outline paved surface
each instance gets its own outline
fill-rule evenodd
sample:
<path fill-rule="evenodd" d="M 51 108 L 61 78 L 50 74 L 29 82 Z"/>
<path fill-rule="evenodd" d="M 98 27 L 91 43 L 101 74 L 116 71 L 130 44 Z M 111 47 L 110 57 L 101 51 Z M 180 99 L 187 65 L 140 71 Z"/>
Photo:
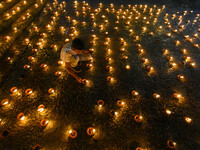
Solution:
<path fill-rule="evenodd" d="M 144 6 L 135 6 L 135 10 L 128 9 L 133 12 L 130 25 L 126 25 L 128 15 L 123 19 L 123 13 L 119 14 L 120 18 L 118 25 L 117 22 L 116 14 L 111 12 L 107 13 L 104 6 L 102 10 L 95 15 L 95 21 L 89 17 L 91 13 L 94 13 L 95 7 L 91 8 L 91 12 L 87 9 L 85 18 L 79 10 L 80 15 L 76 16 L 74 12 L 73 4 L 67 3 L 65 13 L 61 13 L 57 6 L 50 8 L 51 2 L 45 10 L 30 26 L 2 59 L 1 61 L 0 100 L 6 99 L 10 100 L 8 104 L 0 107 L 0 116 L 1 120 L 0 131 L 9 130 L 10 134 L 1 138 L 0 149 L 30 149 L 38 144 L 44 149 L 131 149 L 131 150 L 140 147 L 144 149 L 170 149 L 167 143 L 176 143 L 175 149 L 183 150 L 196 149 L 200 149 L 199 102 L 200 93 L 199 76 L 200 78 L 199 65 L 200 57 L 199 52 L 199 48 L 193 45 L 199 43 L 199 38 L 194 36 L 198 29 L 199 22 L 192 24 L 193 21 L 198 11 L 191 12 L 188 8 L 188 13 L 184 16 L 182 24 L 178 24 L 178 17 L 172 18 L 172 14 L 181 11 L 177 16 L 181 16 L 185 9 L 179 7 L 173 10 L 167 7 L 161 11 L 157 18 L 158 22 L 153 22 L 157 11 L 153 11 L 153 16 L 149 18 L 149 11 L 143 12 Z M 70 36 L 75 30 L 85 39 L 86 43 L 94 40 L 96 44 L 87 44 L 87 47 L 94 49 L 92 67 L 84 73 L 78 74 L 83 78 L 89 80 L 89 85 L 80 84 L 64 70 L 64 66 L 58 64 L 60 50 L 65 43 L 65 39 L 73 39 Z M 164 14 L 169 13 L 168 18 L 172 28 L 168 28 L 164 20 Z M 94 135 L 90 136 L 86 132 L 89 127 L 93 127 L 95 131 Z M 71 130 L 77 130 L 77 137 L 73 139 L 69 136 Z M 46 119 L 50 122 L 44 127 L 40 125 L 41 119 Z M 38 112 L 38 106 L 42 104 L 46 107 L 42 113 Z M 23 113 L 25 117 L 24 121 L 17 119 L 18 113 Z M 53 14 L 56 10 L 59 14 L 51 25 Z M 98 100 L 104 100 L 104 105 L 101 109 L 97 104 Z M 61 34 L 60 29 L 61 25 L 69 32 Z M 14 93 L 9 92 L 12 87 L 17 87 L 18 91 Z M 26 89 L 30 89 L 34 92 L 29 95 L 25 94 Z M 193 44 L 183 36 L 188 35 L 192 38 Z M 51 87 L 56 91 L 52 94 L 47 93 Z M 116 104 L 120 100 L 125 103 L 121 107 Z M 29 38 L 30 43 L 27 45 L 24 41 L 25 38 Z M 134 96 L 131 91 L 137 91 L 140 95 Z M 62 73 L 58 78 L 55 74 L 58 70 Z M 48 64 L 45 69 L 41 69 L 41 64 Z M 72 20 L 77 19 L 78 24 L 73 25 Z M 112 71 L 107 71 L 108 65 L 113 67 Z M 106 80 L 109 76 L 113 78 L 113 82 Z M 176 98 L 175 93 L 181 94 L 181 98 Z M 185 29 L 183 31 L 179 26 L 185 24 Z M 176 77 L 183 74 L 185 80 Z M 142 117 L 142 120 L 135 120 L 136 116 Z M 139 19 L 135 19 L 140 11 L 141 15 Z M 148 73 L 148 67 L 153 67 L 152 71 Z M 187 62 L 184 56 L 192 58 Z M 30 65 L 30 68 L 24 69 L 24 65 Z M 182 49 L 187 49 L 187 53 L 183 54 Z M 107 57 L 113 59 L 110 62 L 106 61 Z M 120 4 L 116 4 L 116 10 L 120 8 Z M 163 6 L 158 6 L 155 8 L 148 6 L 156 10 Z M 71 16 L 71 21 L 65 18 L 66 16 Z M 168 49 L 168 53 L 163 53 L 163 49 Z M 45 28 L 49 23 L 51 30 Z M 156 99 L 155 92 L 161 97 Z M 34 30 L 34 26 L 38 26 L 38 31 Z M 35 59 L 31 61 L 29 56 L 33 56 Z M 146 57 L 149 61 L 145 63 L 143 61 Z M 177 63 L 175 67 L 170 66 L 173 63 Z M 186 24 L 187 19 L 191 21 L 191 23 Z M 94 22 L 98 25 L 96 27 L 92 25 Z M 101 31 L 99 25 L 104 25 Z M 96 35 L 95 40 L 90 35 Z M 129 71 L 125 66 L 130 65 Z M 40 36 L 44 32 L 47 36 Z M 38 46 L 40 41 L 43 47 Z M 121 51 L 120 48 L 125 48 L 125 51 Z M 77 8 L 81 9 L 82 3 Z M 123 11 L 129 6 L 124 6 Z M 148 19 L 150 24 L 145 24 Z M 178 28 L 178 32 L 172 31 Z M 38 49 L 37 53 L 32 49 Z M 81 24 L 84 20 L 86 25 Z M 146 31 L 141 28 L 147 27 Z M 165 34 L 171 33 L 170 37 Z M 129 58 L 123 59 L 124 55 Z M 147 17 L 145 22 L 143 17 Z M 103 22 L 108 19 L 108 23 Z M 162 25 L 162 29 L 157 28 Z M 118 27 L 117 31 L 113 27 Z M 132 34 L 128 31 L 132 29 Z M 153 35 L 148 34 L 153 31 Z M 179 40 L 181 44 L 175 42 Z M 108 45 L 103 44 L 108 41 Z M 173 56 L 173 60 L 168 59 Z M 195 62 L 195 66 L 190 65 Z M 106 40 L 109 36 L 110 41 Z M 105 18 L 101 17 L 105 14 Z M 107 36 L 104 32 L 108 32 Z M 127 42 L 125 46 L 123 42 Z M 111 48 L 111 52 L 107 51 Z M 124 39 L 122 42 L 120 38 Z"/>

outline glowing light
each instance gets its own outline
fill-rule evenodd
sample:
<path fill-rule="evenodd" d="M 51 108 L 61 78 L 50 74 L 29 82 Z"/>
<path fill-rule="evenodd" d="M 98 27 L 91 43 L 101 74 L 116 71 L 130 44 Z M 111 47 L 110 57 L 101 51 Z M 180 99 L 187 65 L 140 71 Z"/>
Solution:
<path fill-rule="evenodd" d="M 144 63 L 148 63 L 150 61 L 146 58 L 142 58 L 142 59 Z"/>
<path fill-rule="evenodd" d="M 24 65 L 24 69 L 29 69 L 30 67 L 30 65 Z"/>
<path fill-rule="evenodd" d="M 41 64 L 41 68 L 43 68 L 43 69 L 47 67 L 47 64 Z"/>
<path fill-rule="evenodd" d="M 166 114 L 170 115 L 172 113 L 171 110 L 167 109 L 165 110 Z"/>
<path fill-rule="evenodd" d="M 117 105 L 121 107 L 126 103 L 120 100 L 118 102 L 117 100 Z"/>
<path fill-rule="evenodd" d="M 150 72 L 154 70 L 154 68 L 150 66 L 147 66 L 147 71 Z"/>
<path fill-rule="evenodd" d="M 96 130 L 92 127 L 89 127 L 87 130 L 87 134 L 90 136 L 94 135 Z"/>
<path fill-rule="evenodd" d="M 176 67 L 178 65 L 175 63 L 170 63 L 171 68 L 172 67 Z"/>
<path fill-rule="evenodd" d="M 107 79 L 109 82 L 113 82 L 114 80 L 114 78 L 110 76 L 108 76 Z"/>
<path fill-rule="evenodd" d="M 50 122 L 46 119 L 42 119 L 40 123 L 40 125 L 44 127 L 45 126 Z"/>
<path fill-rule="evenodd" d="M 167 49 L 163 49 L 163 53 L 166 54 L 170 53 L 169 52 L 169 50 Z"/>
<path fill-rule="evenodd" d="M 37 111 L 39 112 L 43 112 L 45 107 L 42 103 L 40 106 L 39 104 Z"/>
<path fill-rule="evenodd" d="M 106 61 L 110 62 L 112 59 L 113 58 L 107 57 L 106 56 Z"/>
<path fill-rule="evenodd" d="M 128 56 L 123 56 L 123 59 L 126 59 L 124 60 L 128 59 Z"/>
<path fill-rule="evenodd" d="M 153 95 L 154 98 L 159 99 L 161 96 L 159 94 L 155 93 Z"/>
<path fill-rule="evenodd" d="M 185 79 L 183 75 L 177 75 L 177 78 L 180 80 L 184 80 Z"/>
<path fill-rule="evenodd" d="M 137 50 L 141 53 L 144 53 L 144 49 L 139 49 Z"/>
<path fill-rule="evenodd" d="M 141 122 L 143 119 L 144 118 L 140 115 L 135 115 L 134 119 L 135 119 L 136 122 Z"/>
<path fill-rule="evenodd" d="M 187 53 L 187 50 L 186 49 L 182 49 L 181 52 L 185 54 Z"/>
<path fill-rule="evenodd" d="M 173 59 L 173 57 L 171 56 L 167 56 L 167 59 L 170 61 L 174 60 Z"/>
<path fill-rule="evenodd" d="M 97 104 L 99 107 L 103 107 L 104 105 L 104 101 L 102 100 L 98 100 Z"/>
<path fill-rule="evenodd" d="M 194 63 L 190 63 L 191 68 L 192 67 L 196 67 L 196 64 Z"/>
<path fill-rule="evenodd" d="M 62 61 L 58 61 L 59 66 L 60 65 L 63 65 L 65 63 Z"/>
<path fill-rule="evenodd" d="M 176 143 L 170 140 L 168 140 L 167 143 L 168 147 L 172 149 L 174 149 L 176 147 Z"/>
<path fill-rule="evenodd" d="M 17 87 L 12 87 L 10 91 L 12 92 L 10 93 L 16 93 L 18 91 Z"/>
<path fill-rule="evenodd" d="M 89 80 L 83 79 L 82 82 L 83 84 L 88 85 L 89 84 Z"/>
<path fill-rule="evenodd" d="M 136 91 L 132 91 L 132 95 L 137 96 L 140 94 Z"/>
<path fill-rule="evenodd" d="M 56 71 L 58 72 L 55 72 L 55 76 L 60 76 L 62 73 L 60 71 Z"/>
<path fill-rule="evenodd" d="M 21 114 L 18 114 L 17 118 L 19 118 L 17 119 L 22 121 L 26 118 L 25 117 L 23 113 L 19 113 Z"/>
<path fill-rule="evenodd" d="M 174 93 L 173 96 L 178 99 L 183 97 L 182 96 L 182 95 L 177 93 Z"/>
<path fill-rule="evenodd" d="M 6 40 L 10 40 L 12 38 L 10 36 L 6 36 L 4 37 Z"/>
<path fill-rule="evenodd" d="M 120 51 L 124 52 L 125 50 L 125 48 L 121 48 Z"/>
<path fill-rule="evenodd" d="M 192 121 L 192 119 L 188 117 L 185 117 L 185 121 L 188 123 L 191 123 Z"/>
<path fill-rule="evenodd" d="M 28 59 L 29 60 L 34 60 L 34 57 L 33 56 L 29 56 Z"/>
<path fill-rule="evenodd" d="M 77 132 L 74 130 L 69 130 L 69 137 L 73 138 L 73 139 L 77 137 Z"/>
<path fill-rule="evenodd" d="M 106 69 L 110 71 L 114 70 L 113 69 L 113 67 L 109 65 L 105 67 L 107 68 Z"/>
<path fill-rule="evenodd" d="M 130 70 L 131 67 L 128 65 L 126 65 L 126 69 L 129 70 Z"/>
<path fill-rule="evenodd" d="M 9 102 L 9 100 L 8 99 L 4 99 L 3 101 L 2 99 L 1 105 L 4 106 L 8 104 Z"/>
<path fill-rule="evenodd" d="M 28 89 L 25 91 L 26 95 L 29 95 L 33 93 L 34 92 L 30 89 Z"/>
<path fill-rule="evenodd" d="M 49 94 L 52 94 L 56 91 L 52 88 L 50 88 L 48 91 Z"/>

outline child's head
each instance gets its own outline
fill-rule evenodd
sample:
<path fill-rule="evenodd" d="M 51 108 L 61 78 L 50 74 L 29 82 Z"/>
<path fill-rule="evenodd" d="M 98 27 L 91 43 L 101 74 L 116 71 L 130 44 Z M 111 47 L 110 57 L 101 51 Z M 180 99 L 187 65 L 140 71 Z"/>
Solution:
<path fill-rule="evenodd" d="M 81 39 L 79 38 L 77 38 L 73 40 L 72 43 L 71 47 L 74 49 L 79 50 L 84 50 L 85 48 L 84 41 Z"/>

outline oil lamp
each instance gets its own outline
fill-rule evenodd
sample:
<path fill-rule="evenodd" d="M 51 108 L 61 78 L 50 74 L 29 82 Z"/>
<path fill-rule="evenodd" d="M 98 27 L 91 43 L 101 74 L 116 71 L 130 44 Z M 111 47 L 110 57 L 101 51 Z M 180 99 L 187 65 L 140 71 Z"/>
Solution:
<path fill-rule="evenodd" d="M 92 127 L 89 127 L 87 130 L 87 134 L 90 136 L 94 135 L 96 130 Z"/>
<path fill-rule="evenodd" d="M 149 32 L 149 35 L 153 35 L 153 32 Z"/>
<path fill-rule="evenodd" d="M 167 56 L 167 59 L 170 61 L 174 60 L 173 59 L 173 57 L 171 56 Z"/>
<path fill-rule="evenodd" d="M 15 27 L 14 26 L 13 31 L 17 32 L 17 28 Z"/>
<path fill-rule="evenodd" d="M 32 49 L 32 52 L 37 52 L 39 50 L 35 49 Z"/>
<path fill-rule="evenodd" d="M 45 107 L 42 103 L 40 106 L 39 104 L 37 111 L 39 112 L 43 112 Z"/>
<path fill-rule="evenodd" d="M 40 123 L 41 126 L 45 127 L 49 122 L 47 119 L 42 119 Z"/>
<path fill-rule="evenodd" d="M 126 65 L 126 69 L 129 70 L 130 70 L 131 67 L 128 65 Z"/>
<path fill-rule="evenodd" d="M 194 63 L 190 63 L 191 68 L 192 67 L 195 67 L 197 65 Z"/>
<path fill-rule="evenodd" d="M 162 50 L 164 54 L 168 54 L 169 52 L 169 50 L 168 49 L 164 49 Z"/>
<path fill-rule="evenodd" d="M 141 53 L 144 53 L 144 49 L 139 49 L 137 50 Z"/>
<path fill-rule="evenodd" d="M 16 93 L 18 91 L 17 87 L 13 87 L 10 89 L 11 93 Z"/>
<path fill-rule="evenodd" d="M 191 123 L 192 121 L 192 119 L 188 117 L 185 117 L 185 121 L 188 123 Z"/>
<path fill-rule="evenodd" d="M 172 113 L 171 110 L 167 109 L 165 110 L 166 114 L 170 115 Z"/>
<path fill-rule="evenodd" d="M 17 117 L 17 119 L 22 121 L 23 119 L 24 121 L 25 117 L 23 113 L 19 113 Z"/>
<path fill-rule="evenodd" d="M 37 150 L 41 149 L 41 146 L 40 145 L 36 145 L 31 149 L 33 150 Z"/>
<path fill-rule="evenodd" d="M 159 94 L 155 93 L 153 95 L 154 98 L 159 99 L 161 98 Z"/>
<path fill-rule="evenodd" d="M 10 40 L 12 38 L 10 36 L 6 36 L 4 37 L 6 40 Z"/>
<path fill-rule="evenodd" d="M 1 101 L 1 105 L 4 106 L 8 104 L 9 102 L 9 100 L 7 99 L 5 99 Z"/>
<path fill-rule="evenodd" d="M 124 55 L 123 58 L 124 59 L 126 59 L 124 60 L 128 59 L 128 56 Z"/>
<path fill-rule="evenodd" d="M 62 61 L 58 61 L 59 66 L 60 65 L 63 65 L 65 63 Z"/>
<path fill-rule="evenodd" d="M 146 66 L 148 67 L 146 68 L 148 72 L 154 71 L 153 70 L 154 68 L 150 66 Z"/>
<path fill-rule="evenodd" d="M 120 48 L 120 51 L 124 52 L 125 50 L 125 48 Z"/>
<path fill-rule="evenodd" d="M 185 49 L 181 49 L 181 52 L 185 54 L 187 53 L 187 50 Z"/>
<path fill-rule="evenodd" d="M 178 79 L 183 81 L 185 79 L 183 75 L 177 75 L 177 77 Z"/>
<path fill-rule="evenodd" d="M 178 65 L 175 63 L 171 62 L 169 65 L 172 67 L 176 67 Z"/>
<path fill-rule="evenodd" d="M 114 78 L 110 76 L 108 76 L 107 79 L 109 82 L 113 82 Z"/>
<path fill-rule="evenodd" d="M 99 107 L 103 107 L 104 105 L 104 101 L 102 100 L 98 100 L 97 104 Z"/>
<path fill-rule="evenodd" d="M 58 72 L 55 72 L 55 76 L 60 76 L 62 73 L 60 71 L 56 71 Z"/>
<path fill-rule="evenodd" d="M 69 137 L 73 138 L 73 139 L 77 137 L 77 132 L 74 130 L 69 130 Z"/>
<path fill-rule="evenodd" d="M 112 71 L 113 67 L 109 65 L 105 67 L 107 68 L 106 69 L 110 71 Z"/>
<path fill-rule="evenodd" d="M 178 99 L 183 97 L 182 96 L 182 95 L 178 93 L 174 93 L 173 96 Z"/>
<path fill-rule="evenodd" d="M 26 95 L 29 95 L 33 93 L 34 92 L 30 89 L 28 89 L 25 91 Z"/>
<path fill-rule="evenodd" d="M 117 104 L 120 108 L 121 107 L 125 104 L 123 101 L 119 100 L 118 99 Z"/>
<path fill-rule="evenodd" d="M 10 133 L 10 131 L 6 129 L 7 130 L 4 130 L 0 135 L 1 140 L 2 139 L 7 137 Z"/>
<path fill-rule="evenodd" d="M 141 122 L 143 119 L 144 118 L 140 115 L 136 115 L 135 114 L 134 119 L 136 122 Z"/>
<path fill-rule="evenodd" d="M 108 62 L 112 60 L 110 57 L 106 57 L 106 61 L 108 61 Z"/>
<path fill-rule="evenodd" d="M 49 88 L 48 92 L 49 94 L 53 94 L 55 91 L 53 88 Z"/>
<path fill-rule="evenodd" d="M 170 140 L 167 141 L 167 145 L 170 149 L 174 149 L 176 147 L 176 143 Z"/>
<path fill-rule="evenodd" d="M 134 96 L 138 96 L 140 94 L 136 91 L 132 91 L 132 95 Z"/>
<path fill-rule="evenodd" d="M 33 56 L 29 56 L 28 59 L 28 60 L 32 60 L 30 61 L 34 60 L 34 57 Z"/>
<path fill-rule="evenodd" d="M 41 64 L 41 68 L 43 68 L 43 69 L 47 67 L 47 64 Z"/>

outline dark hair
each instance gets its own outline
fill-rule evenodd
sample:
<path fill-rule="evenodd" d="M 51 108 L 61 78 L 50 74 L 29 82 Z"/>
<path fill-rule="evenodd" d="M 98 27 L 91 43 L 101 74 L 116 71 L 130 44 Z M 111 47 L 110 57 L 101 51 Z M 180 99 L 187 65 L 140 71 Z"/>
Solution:
<path fill-rule="evenodd" d="M 78 38 L 77 38 L 73 40 L 72 43 L 71 47 L 75 48 L 73 49 L 84 50 L 85 48 L 84 41 L 82 39 Z"/>

